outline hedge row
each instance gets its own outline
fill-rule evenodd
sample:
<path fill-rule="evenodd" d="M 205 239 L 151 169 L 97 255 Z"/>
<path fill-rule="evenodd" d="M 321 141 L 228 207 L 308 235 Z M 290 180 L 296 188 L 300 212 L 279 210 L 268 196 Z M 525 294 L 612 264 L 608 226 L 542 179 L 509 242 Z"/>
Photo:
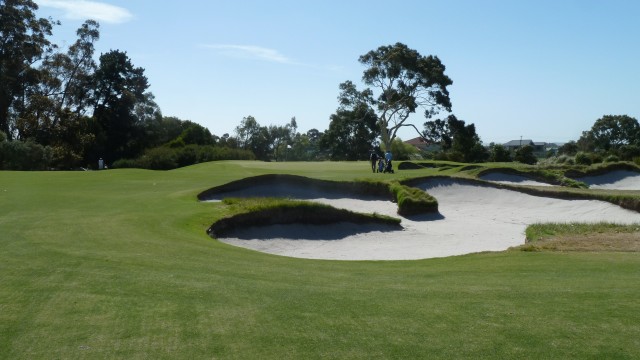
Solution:
<path fill-rule="evenodd" d="M 143 156 L 135 159 L 122 159 L 114 162 L 113 168 L 141 168 L 155 170 L 168 170 L 204 162 L 223 160 L 255 160 L 255 156 L 251 151 L 247 150 L 213 146 L 187 145 L 186 146 L 173 148 L 165 146 L 155 148 L 147 150 Z"/>

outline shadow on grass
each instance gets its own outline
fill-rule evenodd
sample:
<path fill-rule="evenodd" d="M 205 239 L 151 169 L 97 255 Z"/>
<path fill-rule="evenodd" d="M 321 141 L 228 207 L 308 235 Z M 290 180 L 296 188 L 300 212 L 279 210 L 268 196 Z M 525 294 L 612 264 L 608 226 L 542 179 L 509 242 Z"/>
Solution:
<path fill-rule="evenodd" d="M 391 232 L 400 230 L 398 226 L 382 224 L 358 224 L 347 222 L 341 222 L 327 225 L 291 224 L 277 224 L 265 226 L 252 226 L 240 228 L 236 228 L 224 234 L 220 239 L 231 238 L 245 240 L 253 240 L 257 239 L 266 241 L 276 239 L 301 240 L 340 240 L 350 236 L 375 232 Z"/>

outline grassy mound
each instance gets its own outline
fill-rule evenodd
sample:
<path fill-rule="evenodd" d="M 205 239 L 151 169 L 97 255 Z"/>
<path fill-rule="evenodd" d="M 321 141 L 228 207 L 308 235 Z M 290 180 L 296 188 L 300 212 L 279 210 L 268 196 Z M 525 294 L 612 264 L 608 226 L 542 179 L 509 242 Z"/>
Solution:
<path fill-rule="evenodd" d="M 257 186 L 277 187 L 285 189 L 291 189 L 295 187 L 301 187 L 308 191 L 323 194 L 341 194 L 346 197 L 374 197 L 396 201 L 398 205 L 398 214 L 405 216 L 410 215 L 433 213 L 438 211 L 437 200 L 421 190 L 404 185 L 396 181 L 380 181 L 370 180 L 348 181 L 331 181 L 314 179 L 300 176 L 277 174 L 268 174 L 243 179 L 211 188 L 198 194 L 198 200 L 207 200 L 219 196 L 224 196 L 225 193 L 247 189 Z M 272 195 L 264 194 L 268 197 Z"/>
<path fill-rule="evenodd" d="M 398 214 L 405 216 L 433 213 L 438 213 L 438 203 L 436 199 L 424 191 L 416 188 L 401 184 L 398 182 L 393 182 L 390 186 L 391 191 L 394 193 L 398 206 Z"/>
<path fill-rule="evenodd" d="M 304 188 L 310 192 L 341 194 L 345 196 L 368 197 L 370 196 L 385 199 L 391 199 L 392 194 L 390 192 L 388 186 L 385 182 L 373 181 L 333 181 L 314 179 L 308 177 L 284 174 L 267 174 L 263 175 L 249 177 L 211 188 L 200 193 L 197 196 L 200 201 L 210 199 L 216 195 L 222 195 L 228 192 L 242 190 L 257 186 L 277 187 L 283 189 L 298 187 Z M 265 194 L 266 198 L 271 195 Z"/>
<path fill-rule="evenodd" d="M 263 226 L 279 224 L 289 224 L 298 223 L 302 224 L 323 225 L 342 222 L 347 222 L 359 224 L 365 224 L 369 223 L 391 225 L 400 227 L 400 219 L 390 217 L 377 214 L 363 214 L 312 202 L 277 199 L 242 199 L 230 198 L 224 200 L 224 203 L 235 207 L 234 215 L 222 218 L 215 222 L 207 231 L 211 237 L 221 237 L 232 229 L 253 226 Z"/>

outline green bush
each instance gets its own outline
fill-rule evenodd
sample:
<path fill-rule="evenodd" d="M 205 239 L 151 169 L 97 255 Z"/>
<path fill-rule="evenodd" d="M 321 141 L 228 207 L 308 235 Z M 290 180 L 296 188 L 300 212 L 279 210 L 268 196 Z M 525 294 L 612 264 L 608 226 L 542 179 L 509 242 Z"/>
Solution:
<path fill-rule="evenodd" d="M 601 154 L 597 153 L 591 153 L 590 156 L 592 164 L 602 163 L 603 161 L 603 157 Z"/>
<path fill-rule="evenodd" d="M 494 162 L 511 162 L 512 160 L 510 152 L 503 145 L 497 144 L 493 146 L 492 146 L 490 150 L 490 156 L 489 161 Z"/>
<path fill-rule="evenodd" d="M 609 163 L 616 162 L 620 161 L 619 160 L 618 156 L 614 155 L 608 155 L 604 160 L 604 162 Z"/>
<path fill-rule="evenodd" d="M 198 163 L 198 157 L 197 150 L 199 146 L 195 145 L 189 145 L 176 149 L 175 150 L 175 156 L 176 162 L 178 167 L 183 167 L 191 165 Z"/>
<path fill-rule="evenodd" d="M 640 147 L 639 147 L 635 145 L 622 145 L 618 150 L 618 155 L 620 159 L 625 161 L 629 161 L 636 157 L 640 157 Z"/>
<path fill-rule="evenodd" d="M 147 150 L 143 156 L 139 159 L 139 163 L 143 168 L 155 170 L 168 170 L 173 169 L 178 167 L 176 152 L 175 150 L 167 147 L 160 147 Z"/>
<path fill-rule="evenodd" d="M 592 163 L 591 156 L 590 158 L 589 154 L 582 152 L 578 152 L 575 157 L 575 163 L 578 165 L 591 165 Z"/>
<path fill-rule="evenodd" d="M 526 145 L 522 147 L 517 149 L 515 153 L 514 160 L 521 163 L 532 165 L 537 163 L 537 159 L 534 154 L 533 151 L 533 147 L 528 145 Z"/>
<path fill-rule="evenodd" d="M 120 159 L 113 162 L 112 167 L 115 168 L 139 168 L 141 167 L 139 162 L 138 159 Z"/>
<path fill-rule="evenodd" d="M 233 149 L 224 147 L 210 146 L 204 146 L 191 144 L 177 147 L 163 146 L 147 150 L 144 155 L 136 159 L 121 159 L 114 162 L 113 168 L 143 168 L 155 170 L 167 170 L 191 165 L 204 162 L 222 160 L 255 160 L 255 157 L 251 151 L 239 149 Z"/>
<path fill-rule="evenodd" d="M 49 146 L 43 146 L 34 142 L 29 140 L 25 142 L 16 140 L 11 141 L 0 141 L 0 169 L 5 170 L 19 170 L 23 171 L 30 170 L 44 170 L 49 168 L 52 160 L 53 152 Z"/>

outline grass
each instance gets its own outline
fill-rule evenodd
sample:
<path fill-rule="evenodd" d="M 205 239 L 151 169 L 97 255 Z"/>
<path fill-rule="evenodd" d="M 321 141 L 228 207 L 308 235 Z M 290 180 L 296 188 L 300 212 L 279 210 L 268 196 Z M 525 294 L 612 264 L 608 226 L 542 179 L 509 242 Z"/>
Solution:
<path fill-rule="evenodd" d="M 293 163 L 219 162 L 165 172 L 134 170 L 112 170 L 101 172 L 0 172 L 0 359 L 32 359 L 69 358 L 185 359 L 414 358 L 640 358 L 640 258 L 637 253 L 609 252 L 503 252 L 416 261 L 362 262 L 304 260 L 268 255 L 220 243 L 208 237 L 205 230 L 215 221 L 234 212 L 229 205 L 196 202 L 198 192 L 238 179 L 269 173 L 288 173 L 322 179 L 348 181 L 367 176 L 369 163 Z M 435 168 L 369 175 L 373 179 L 397 180 L 443 173 Z"/>
<path fill-rule="evenodd" d="M 526 244 L 517 248 L 526 251 L 589 251 L 598 252 L 609 251 L 640 252 L 640 224 L 630 225 L 625 225 L 606 223 L 591 224 L 587 223 L 551 223 L 549 224 L 534 224 L 527 227 L 526 234 Z"/>

